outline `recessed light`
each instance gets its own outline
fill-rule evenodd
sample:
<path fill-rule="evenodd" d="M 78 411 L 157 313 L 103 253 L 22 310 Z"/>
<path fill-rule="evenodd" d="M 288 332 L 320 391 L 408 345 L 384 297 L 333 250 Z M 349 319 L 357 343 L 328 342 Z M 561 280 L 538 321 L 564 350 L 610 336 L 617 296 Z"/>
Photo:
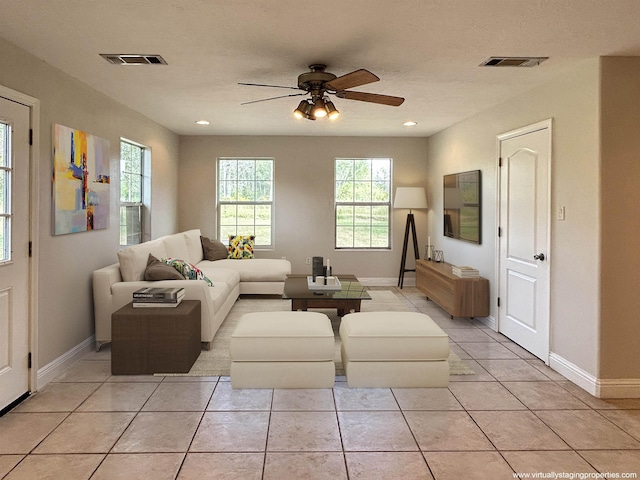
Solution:
<path fill-rule="evenodd" d="M 407 121 L 403 123 L 403 126 L 408 126 L 406 127 L 413 126 L 417 125 L 417 122 L 413 121 Z"/>
<path fill-rule="evenodd" d="M 196 124 L 201 125 L 208 125 L 211 123 L 207 120 L 199 120 L 195 122 Z"/>

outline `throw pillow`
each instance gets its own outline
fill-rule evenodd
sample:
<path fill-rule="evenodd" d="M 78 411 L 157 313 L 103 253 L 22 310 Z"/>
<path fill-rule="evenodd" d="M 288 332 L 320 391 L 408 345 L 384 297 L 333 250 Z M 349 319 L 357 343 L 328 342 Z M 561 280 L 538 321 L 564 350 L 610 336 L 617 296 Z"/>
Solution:
<path fill-rule="evenodd" d="M 203 272 L 194 265 L 190 263 L 180 259 L 168 258 L 164 258 L 160 260 L 174 268 L 184 276 L 188 280 L 204 280 L 208 286 L 213 287 L 213 284 L 210 279 L 205 276 Z"/>
<path fill-rule="evenodd" d="M 204 258 L 211 261 L 219 260 L 228 258 L 228 248 L 221 242 L 216 240 L 212 240 L 208 238 L 202 236 L 200 237 L 203 250 Z"/>
<path fill-rule="evenodd" d="M 229 234 L 228 258 L 233 259 L 254 259 L 254 249 L 255 235 L 245 235 L 247 236 L 239 235 L 234 236 Z"/>
<path fill-rule="evenodd" d="M 148 281 L 171 280 L 184 280 L 184 276 L 174 268 L 161 261 L 151 254 L 149 254 L 146 268 L 144 272 L 144 280 Z"/>

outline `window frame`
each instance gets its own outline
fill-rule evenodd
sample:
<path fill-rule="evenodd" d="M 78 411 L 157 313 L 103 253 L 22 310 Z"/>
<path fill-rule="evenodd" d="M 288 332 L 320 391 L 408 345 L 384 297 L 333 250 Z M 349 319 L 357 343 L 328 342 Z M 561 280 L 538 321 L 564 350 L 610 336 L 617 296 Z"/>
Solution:
<path fill-rule="evenodd" d="M 13 170 L 11 141 L 12 143 L 12 125 L 1 119 L 0 120 L 0 126 L 5 132 L 5 142 L 3 150 L 3 155 L 4 161 L 0 168 L 0 172 L 4 178 L 4 184 L 0 194 L 3 199 L 2 203 L 5 207 L 0 212 L 0 216 L 3 220 L 1 227 L 3 241 L 0 252 L 0 264 L 7 264 L 12 262 L 12 248 L 11 250 L 13 212 L 12 207 L 12 176 Z"/>
<path fill-rule="evenodd" d="M 254 250 L 275 250 L 275 157 L 218 157 L 216 162 L 216 236 L 223 244 L 228 245 L 228 238 L 221 238 L 223 228 L 222 219 L 222 208 L 229 205 L 236 206 L 252 206 L 256 207 L 266 205 L 270 207 L 270 243 L 262 243 L 260 235 L 256 234 L 256 227 L 264 226 L 255 223 L 255 213 L 254 216 L 254 223 L 245 227 L 252 227 L 253 233 L 243 232 L 238 231 L 238 218 L 236 213 L 235 235 L 244 235 L 251 234 L 256 236 L 256 241 L 254 246 Z M 267 161 L 271 163 L 270 194 L 270 200 L 250 200 L 244 201 L 222 200 L 221 195 L 222 191 L 221 186 L 222 182 L 242 182 L 237 176 L 235 180 L 226 180 L 221 178 L 221 164 L 226 161 L 233 161 L 237 162 L 246 161 L 254 162 L 263 161 Z M 254 174 L 251 182 L 255 182 L 259 181 L 256 177 L 254 168 Z"/>
<path fill-rule="evenodd" d="M 151 193 L 150 170 L 151 152 L 150 148 L 137 142 L 124 138 L 120 138 L 120 186 L 118 215 L 119 221 L 119 243 L 121 247 L 125 247 L 138 244 L 150 240 L 150 203 Z M 135 175 L 139 177 L 140 185 L 140 201 L 122 201 L 122 187 L 125 174 L 123 162 L 122 149 L 124 144 L 126 144 L 139 149 L 141 153 L 140 172 L 126 172 L 127 175 Z M 127 234 L 127 242 L 122 244 L 122 228 L 127 226 L 122 224 L 123 208 L 129 210 L 134 209 L 138 209 L 138 215 L 140 227 L 138 242 L 128 242 L 131 235 Z"/>
<path fill-rule="evenodd" d="M 335 250 L 357 251 L 388 251 L 392 250 L 392 196 L 393 174 L 393 159 L 390 157 L 364 157 L 360 158 L 352 157 L 336 157 L 334 160 L 334 246 Z M 375 201 L 371 198 L 367 201 L 355 200 L 355 184 L 354 187 L 354 197 L 352 201 L 339 201 L 337 197 L 338 195 L 338 186 L 339 182 L 344 181 L 337 178 L 337 167 L 339 161 L 353 161 L 355 169 L 355 162 L 364 160 L 371 161 L 388 161 L 388 178 L 385 182 L 388 188 L 386 201 Z M 360 207 L 386 207 L 387 225 L 387 246 L 372 246 L 372 231 L 374 226 L 372 223 L 373 214 L 370 212 L 369 223 L 369 246 L 356 246 L 355 241 L 356 233 L 351 234 L 354 241 L 352 246 L 338 246 L 339 227 L 342 225 L 338 225 L 339 209 L 340 206 L 354 207 L 354 221 L 350 224 L 355 231 L 357 224 L 355 220 L 356 215 L 355 208 Z M 367 181 L 372 184 L 376 181 L 371 175 Z M 362 182 L 365 180 L 357 180 L 353 179 L 354 185 L 357 181 Z"/>

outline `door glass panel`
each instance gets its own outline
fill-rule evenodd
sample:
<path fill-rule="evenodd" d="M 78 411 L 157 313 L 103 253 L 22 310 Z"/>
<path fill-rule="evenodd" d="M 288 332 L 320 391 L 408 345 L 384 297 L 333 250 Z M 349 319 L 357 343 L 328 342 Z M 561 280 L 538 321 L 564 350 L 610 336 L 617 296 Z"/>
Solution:
<path fill-rule="evenodd" d="M 11 205 L 10 203 L 11 193 L 10 147 L 10 132 L 9 125 L 0 122 L 0 262 L 2 262 L 10 260 L 11 216 Z"/>

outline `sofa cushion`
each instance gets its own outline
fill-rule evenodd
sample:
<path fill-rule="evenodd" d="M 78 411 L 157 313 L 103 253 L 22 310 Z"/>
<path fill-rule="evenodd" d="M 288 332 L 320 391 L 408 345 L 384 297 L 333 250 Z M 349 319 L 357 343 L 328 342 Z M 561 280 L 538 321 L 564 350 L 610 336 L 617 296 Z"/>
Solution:
<path fill-rule="evenodd" d="M 185 259 L 185 260 L 190 261 L 189 253 L 184 235 L 181 233 L 169 235 L 162 238 L 166 248 L 166 257 Z"/>
<path fill-rule="evenodd" d="M 200 229 L 193 229 L 182 233 L 184 237 L 188 252 L 188 257 L 183 257 L 193 264 L 196 264 L 204 259 L 203 251 L 200 239 L 201 233 Z"/>
<path fill-rule="evenodd" d="M 218 262 L 209 262 L 203 261 L 197 265 L 201 270 L 214 284 L 214 286 L 221 282 L 227 283 L 232 288 L 240 283 L 240 275 L 236 270 L 221 268 L 214 268 L 210 265 Z"/>
<path fill-rule="evenodd" d="M 232 289 L 227 283 L 214 281 L 214 288 L 207 288 L 208 292 L 213 302 L 215 312 L 219 311 L 229 296 Z"/>
<path fill-rule="evenodd" d="M 204 259 L 211 261 L 226 259 L 228 258 L 228 248 L 221 242 L 217 240 L 213 240 L 206 237 L 200 237 L 204 256 Z"/>
<path fill-rule="evenodd" d="M 181 259 L 169 258 L 162 258 L 161 260 L 167 264 L 173 267 L 184 276 L 187 280 L 204 280 L 209 286 L 213 286 L 212 282 L 199 268 L 192 264 L 186 261 Z"/>
<path fill-rule="evenodd" d="M 149 253 L 158 258 L 167 257 L 167 253 L 165 244 L 161 238 L 153 241 L 146 242 L 126 248 L 118 252 L 119 265 L 123 281 L 127 282 L 134 281 L 139 281 L 144 279 L 144 273 L 146 269 Z"/>
<path fill-rule="evenodd" d="M 287 275 L 291 273 L 291 265 L 288 260 L 276 259 L 253 259 L 245 261 L 241 261 L 226 259 L 228 260 L 219 260 L 214 262 L 206 261 L 202 261 L 197 265 L 209 272 L 209 268 L 215 269 L 221 268 L 234 270 L 239 273 L 241 282 L 284 282 Z"/>
<path fill-rule="evenodd" d="M 172 280 L 181 280 L 185 277 L 173 267 L 163 262 L 149 253 L 147 265 L 144 274 L 144 280 L 149 281 Z"/>
<path fill-rule="evenodd" d="M 254 259 L 254 249 L 255 235 L 235 235 L 237 236 L 229 235 L 228 259 Z"/>

